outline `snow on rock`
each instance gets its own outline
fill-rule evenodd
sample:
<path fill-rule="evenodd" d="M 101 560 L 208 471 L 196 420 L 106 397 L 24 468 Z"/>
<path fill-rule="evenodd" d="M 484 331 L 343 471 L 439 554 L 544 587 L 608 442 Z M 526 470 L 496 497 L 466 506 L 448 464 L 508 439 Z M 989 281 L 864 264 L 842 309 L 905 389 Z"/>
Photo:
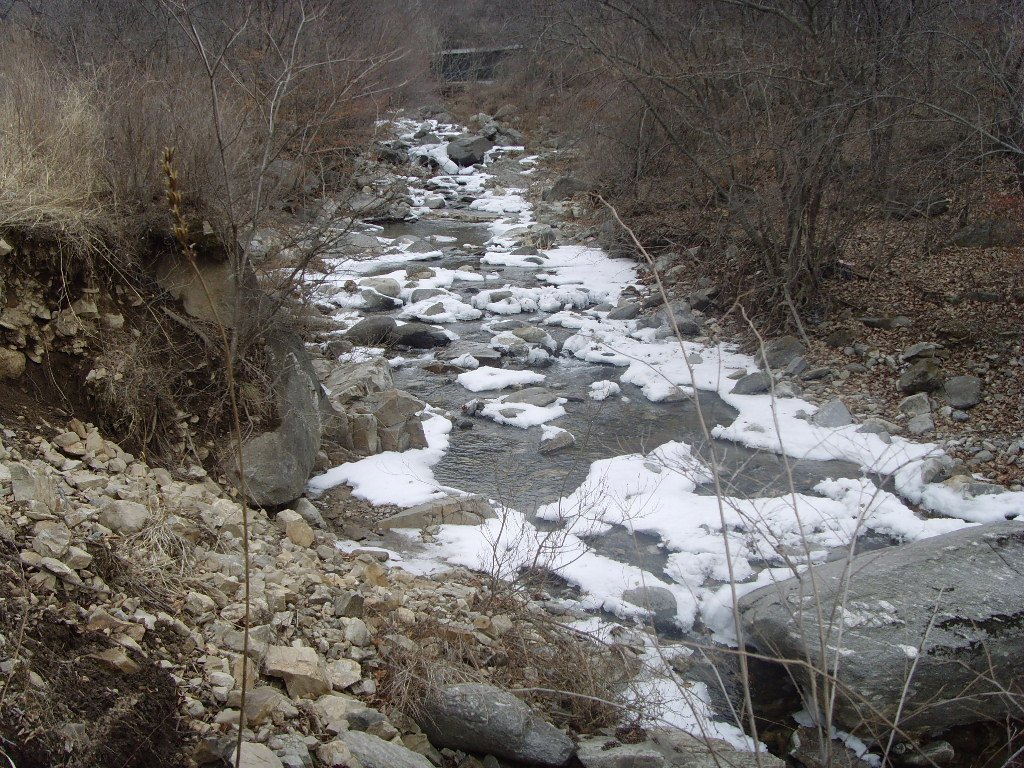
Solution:
<path fill-rule="evenodd" d="M 508 370 L 489 366 L 483 366 L 474 370 L 457 375 L 457 382 L 470 392 L 478 392 L 503 389 L 510 387 L 543 382 L 546 377 L 542 374 L 531 371 Z"/>
<path fill-rule="evenodd" d="M 589 388 L 589 395 L 592 400 L 598 401 L 602 401 L 621 392 L 619 384 L 610 380 L 601 380 L 591 384 Z"/>

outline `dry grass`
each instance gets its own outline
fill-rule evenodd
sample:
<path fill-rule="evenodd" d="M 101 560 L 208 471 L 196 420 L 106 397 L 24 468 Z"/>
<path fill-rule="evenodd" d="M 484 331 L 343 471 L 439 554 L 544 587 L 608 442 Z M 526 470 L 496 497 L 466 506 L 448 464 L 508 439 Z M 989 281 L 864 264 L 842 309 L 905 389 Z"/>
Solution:
<path fill-rule="evenodd" d="M 559 726 L 583 733 L 637 719 L 640 715 L 631 692 L 631 681 L 641 669 L 635 659 L 623 647 L 603 645 L 587 635 L 573 631 L 541 613 L 528 610 L 525 602 L 511 596 L 506 605 L 513 629 L 485 644 L 476 637 L 472 625 L 435 616 L 420 615 L 414 625 L 399 625 L 393 613 L 381 614 L 378 633 L 395 641 L 379 680 L 382 703 L 415 716 L 431 692 L 447 685 L 470 682 L 491 684 L 517 693 Z"/>
<path fill-rule="evenodd" d="M 0 117 L 0 230 L 30 231 L 35 235 L 63 241 L 92 242 L 110 228 L 112 211 L 104 202 L 105 186 L 102 170 L 104 141 L 102 115 L 88 82 L 73 79 L 48 66 L 31 48 L 9 41 L 4 69 L 0 76 L 0 98 L 6 106 Z"/>

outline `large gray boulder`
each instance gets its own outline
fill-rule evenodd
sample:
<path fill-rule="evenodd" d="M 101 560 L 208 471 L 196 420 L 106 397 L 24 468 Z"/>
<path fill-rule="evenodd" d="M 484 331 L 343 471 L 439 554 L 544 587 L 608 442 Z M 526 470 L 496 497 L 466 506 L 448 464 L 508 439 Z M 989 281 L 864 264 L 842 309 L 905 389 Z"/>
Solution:
<path fill-rule="evenodd" d="M 230 449 L 227 473 L 234 485 L 241 488 L 244 474 L 244 491 L 252 503 L 262 506 L 276 506 L 289 503 L 302 495 L 320 449 L 323 425 L 323 414 L 327 412 L 321 385 L 301 339 L 296 335 L 283 329 L 274 329 L 266 334 L 267 346 L 271 359 L 271 369 L 277 373 L 273 386 L 279 424 L 277 428 L 249 439 L 242 446 L 243 472 L 239 471 L 236 451 Z"/>
<path fill-rule="evenodd" d="M 747 644 L 786 663 L 805 694 L 805 707 L 815 707 L 808 668 L 837 670 L 839 685 L 834 712 L 835 724 L 864 738 L 886 739 L 895 719 L 903 731 L 939 731 L 951 726 L 986 720 L 997 721 L 1020 712 L 1006 691 L 1019 691 L 1024 675 L 1020 659 L 1024 641 L 1024 591 L 1021 586 L 1024 558 L 1024 523 L 1010 521 L 973 527 L 902 546 L 864 553 L 848 563 L 841 560 L 814 567 L 802 575 L 753 592 L 739 600 L 740 619 Z M 821 675 L 815 675 L 819 699 L 826 688 Z"/>
<path fill-rule="evenodd" d="M 494 146 L 492 142 L 483 136 L 465 135 L 453 139 L 447 146 L 446 150 L 449 158 L 461 167 L 467 167 L 482 162 L 486 153 Z"/>
<path fill-rule="evenodd" d="M 437 690 L 422 702 L 418 723 L 434 745 L 541 766 L 564 766 L 575 753 L 575 746 L 565 733 L 543 720 L 527 705 L 508 692 L 490 685 L 470 683 L 450 686 Z"/>

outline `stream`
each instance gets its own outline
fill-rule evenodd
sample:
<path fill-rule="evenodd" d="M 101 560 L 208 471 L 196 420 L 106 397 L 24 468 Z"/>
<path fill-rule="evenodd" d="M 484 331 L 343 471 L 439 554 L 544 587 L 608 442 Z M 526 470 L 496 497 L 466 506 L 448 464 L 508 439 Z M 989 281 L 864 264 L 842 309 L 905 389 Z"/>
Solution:
<path fill-rule="evenodd" d="M 445 161 L 444 144 L 415 145 L 416 122 L 398 120 L 393 130 L 412 145 L 411 155 L 437 166 L 432 177 L 406 176 L 416 220 L 364 228 L 380 245 L 372 259 L 337 258 L 321 298 L 347 327 L 371 314 L 432 323 L 446 330 L 453 343 L 433 349 L 388 352 L 396 385 L 431 405 L 430 448 L 350 463 L 311 481 L 313 492 L 347 481 L 356 496 L 406 507 L 459 492 L 480 494 L 494 503 L 501 519 L 481 526 L 446 526 L 425 541 L 418 531 L 379 542 L 416 569 L 461 565 L 488 571 L 489 559 L 526 567 L 557 532 L 559 548 L 544 564 L 570 587 L 560 595 L 604 622 L 653 619 L 665 642 L 731 642 L 731 580 L 741 593 L 792 574 L 786 565 L 845 556 L 854 536 L 861 551 L 964 526 L 963 520 L 922 516 L 891 490 L 897 472 L 935 455 L 933 448 L 858 430 L 857 425 L 815 426 L 815 406 L 795 398 L 731 394 L 735 379 L 758 370 L 757 362 L 734 347 L 699 336 L 680 343 L 644 317 L 608 318 L 609 310 L 643 300 L 636 262 L 612 258 L 592 244 L 560 240 L 531 247 L 539 212 L 525 197 L 536 160 L 517 148 L 496 148 L 482 166 L 460 169 Z M 710 701 L 721 707 L 707 665 L 695 664 L 686 681 L 699 693 L 675 718 L 683 726 L 715 721 Z M 628 590 L 656 587 L 675 604 L 676 611 L 630 602 Z M 387 312 L 368 305 L 393 280 L 401 305 Z M 542 453 L 542 441 L 561 436 L 562 429 L 572 435 L 571 446 Z M 443 138 L 460 134 L 463 128 L 430 122 L 431 133 Z M 740 743 L 743 733 L 720 721 L 718 735 Z M 348 359 L 358 361 L 386 353 L 359 347 Z M 523 383 L 527 404 L 509 405 Z M 558 205 L 546 205 L 546 220 L 557 223 Z"/>

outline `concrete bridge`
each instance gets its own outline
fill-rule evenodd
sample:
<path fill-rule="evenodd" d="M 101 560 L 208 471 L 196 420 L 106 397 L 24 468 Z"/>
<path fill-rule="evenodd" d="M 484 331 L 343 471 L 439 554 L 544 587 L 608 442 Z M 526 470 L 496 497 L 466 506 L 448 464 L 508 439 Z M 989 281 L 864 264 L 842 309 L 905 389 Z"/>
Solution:
<path fill-rule="evenodd" d="M 439 51 L 433 55 L 431 66 L 435 75 L 446 82 L 457 82 L 491 80 L 495 79 L 499 65 L 508 57 L 524 49 L 521 44 L 499 47 L 458 48 Z"/>

